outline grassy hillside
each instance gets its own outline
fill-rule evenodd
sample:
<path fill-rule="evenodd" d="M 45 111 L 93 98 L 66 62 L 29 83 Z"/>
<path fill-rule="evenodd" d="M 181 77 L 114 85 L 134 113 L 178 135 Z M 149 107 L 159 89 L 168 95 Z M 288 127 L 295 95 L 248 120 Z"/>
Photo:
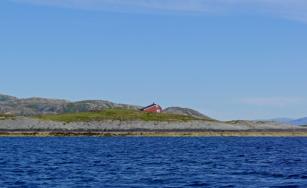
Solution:
<path fill-rule="evenodd" d="M 97 112 L 88 112 L 72 113 L 68 113 L 56 115 L 47 115 L 35 116 L 38 118 L 42 120 L 53 121 L 57 121 L 69 123 L 72 122 L 82 122 L 97 121 L 112 120 L 131 121 L 135 120 L 150 121 L 185 121 L 198 120 L 202 120 L 204 119 L 197 118 L 190 116 L 172 114 L 162 113 L 149 113 L 141 112 L 137 110 L 119 109 L 108 109 L 103 111 Z"/>

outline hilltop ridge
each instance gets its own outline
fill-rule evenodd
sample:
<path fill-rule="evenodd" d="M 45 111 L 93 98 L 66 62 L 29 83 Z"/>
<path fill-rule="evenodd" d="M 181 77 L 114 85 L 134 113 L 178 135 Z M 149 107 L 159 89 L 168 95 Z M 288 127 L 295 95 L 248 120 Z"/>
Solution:
<path fill-rule="evenodd" d="M 137 109 L 141 106 L 123 104 L 119 104 L 108 101 L 102 100 L 88 100 L 73 102 L 67 100 L 42 98 L 36 97 L 21 99 L 12 96 L 0 94 L 0 113 L 5 114 L 13 114 L 17 115 L 26 116 L 46 114 L 55 114 L 68 113 L 81 112 L 100 111 L 105 109 L 116 108 L 133 109 Z"/>

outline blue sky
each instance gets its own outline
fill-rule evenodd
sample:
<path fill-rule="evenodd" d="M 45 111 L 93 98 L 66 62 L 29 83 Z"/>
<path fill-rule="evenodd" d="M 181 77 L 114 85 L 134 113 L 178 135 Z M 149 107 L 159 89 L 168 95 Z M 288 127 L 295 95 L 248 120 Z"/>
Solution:
<path fill-rule="evenodd" d="M 295 118 L 306 116 L 307 96 L 307 3 L 300 0 L 275 0 L 252 0 L 248 2 L 241 0 L 124 0 L 64 0 L 60 1 L 50 0 L 1 0 L 0 5 L 0 93 L 24 97 L 38 96 L 73 100 L 94 99 L 103 99 L 116 102 L 145 105 L 154 101 L 164 106 L 180 106 L 194 108 L 212 117 L 224 120 L 233 119 L 263 119 L 279 117 L 288 117 Z"/>

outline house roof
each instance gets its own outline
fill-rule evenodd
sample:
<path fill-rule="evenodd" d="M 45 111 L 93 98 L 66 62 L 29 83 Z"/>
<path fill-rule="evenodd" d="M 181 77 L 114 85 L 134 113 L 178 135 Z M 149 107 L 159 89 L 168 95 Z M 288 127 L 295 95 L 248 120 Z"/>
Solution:
<path fill-rule="evenodd" d="M 150 105 L 140 109 L 140 110 L 144 110 L 148 108 L 156 106 L 157 104 L 154 103 Z"/>

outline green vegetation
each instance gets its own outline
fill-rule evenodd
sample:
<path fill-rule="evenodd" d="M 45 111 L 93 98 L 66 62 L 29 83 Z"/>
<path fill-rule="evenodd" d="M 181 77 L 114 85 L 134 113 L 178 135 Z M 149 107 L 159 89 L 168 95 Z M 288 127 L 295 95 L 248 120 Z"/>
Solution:
<path fill-rule="evenodd" d="M 4 114 L 0 114 L 0 120 L 14 119 L 15 119 L 15 116 L 14 115 Z"/>
<path fill-rule="evenodd" d="M 131 121 L 137 120 L 146 121 L 158 121 L 162 122 L 181 121 L 202 120 L 202 119 L 197 118 L 189 116 L 172 114 L 162 113 L 150 113 L 142 112 L 137 110 L 119 109 L 115 108 L 113 109 L 109 109 L 97 112 L 87 112 L 73 113 L 69 113 L 54 115 L 45 115 L 37 116 L 38 119 L 49 121 L 57 121 L 69 123 L 72 122 L 80 122 L 99 121 L 110 120 Z"/>

